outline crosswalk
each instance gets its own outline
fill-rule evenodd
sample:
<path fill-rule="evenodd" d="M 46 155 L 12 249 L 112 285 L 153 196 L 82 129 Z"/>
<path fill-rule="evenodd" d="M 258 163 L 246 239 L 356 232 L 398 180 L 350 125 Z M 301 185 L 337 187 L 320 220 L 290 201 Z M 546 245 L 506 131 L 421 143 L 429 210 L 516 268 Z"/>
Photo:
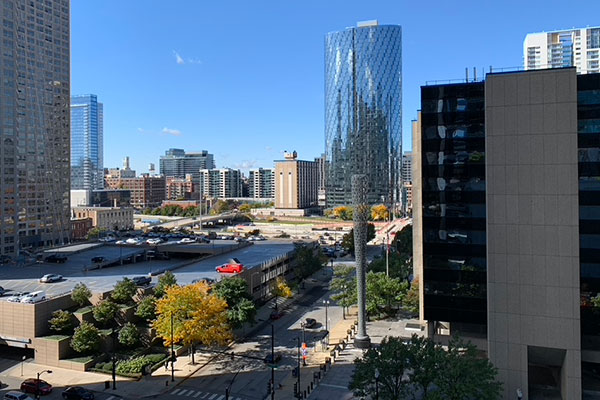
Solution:
<path fill-rule="evenodd" d="M 175 389 L 169 393 L 173 395 L 206 400 L 224 400 L 225 396 L 224 394 L 219 394 L 189 389 Z M 245 400 L 239 397 L 229 396 L 229 400 Z"/>
<path fill-rule="evenodd" d="M 107 400 L 119 399 L 116 397 L 111 395 L 111 396 L 106 399 Z"/>

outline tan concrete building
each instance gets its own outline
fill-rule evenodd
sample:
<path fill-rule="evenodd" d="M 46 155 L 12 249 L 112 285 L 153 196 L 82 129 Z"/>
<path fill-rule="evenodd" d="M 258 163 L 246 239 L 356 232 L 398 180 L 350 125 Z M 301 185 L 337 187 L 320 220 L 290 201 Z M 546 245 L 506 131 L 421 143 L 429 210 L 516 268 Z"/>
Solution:
<path fill-rule="evenodd" d="M 187 174 L 185 178 L 170 177 L 166 177 L 166 200 L 187 200 L 191 199 L 194 191 L 194 185 L 193 180 L 191 174 Z"/>
<path fill-rule="evenodd" d="M 285 154 L 285 160 L 275 161 L 275 208 L 284 209 L 303 209 L 317 206 L 318 200 L 319 171 L 317 162 L 311 161 L 297 160 L 297 153 L 295 152 Z"/>
<path fill-rule="evenodd" d="M 78 219 L 85 218 L 91 218 L 93 227 L 101 228 L 109 230 L 126 230 L 133 229 L 133 208 L 109 207 L 73 207 L 72 210 L 73 217 Z"/>

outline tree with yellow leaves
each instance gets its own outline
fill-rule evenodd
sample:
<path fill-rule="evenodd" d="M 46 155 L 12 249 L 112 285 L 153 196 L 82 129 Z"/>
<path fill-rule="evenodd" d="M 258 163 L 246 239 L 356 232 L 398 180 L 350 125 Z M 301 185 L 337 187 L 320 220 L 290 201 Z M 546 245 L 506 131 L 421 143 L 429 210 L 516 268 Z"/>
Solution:
<path fill-rule="evenodd" d="M 383 204 L 378 204 L 380 205 L 374 205 L 371 209 L 371 216 L 372 220 L 377 221 L 383 221 L 387 220 L 389 216 L 389 212 L 387 206 Z"/>
<path fill-rule="evenodd" d="M 278 307 L 277 302 L 278 297 L 291 298 L 293 295 L 292 291 L 287 282 L 283 277 L 279 276 L 276 280 L 273 286 L 272 292 L 275 296 L 275 309 L 279 308 Z"/>
<path fill-rule="evenodd" d="M 232 339 L 232 333 L 228 322 L 227 303 L 215 294 L 210 292 L 209 286 L 204 281 L 195 284 L 186 286 L 171 286 L 166 289 L 164 297 L 156 302 L 156 312 L 157 316 L 152 325 L 159 336 L 163 338 L 166 346 L 171 345 L 171 327 L 173 331 L 173 343 L 180 343 L 184 345 L 193 347 L 195 343 L 200 343 L 208 346 L 225 345 Z"/>

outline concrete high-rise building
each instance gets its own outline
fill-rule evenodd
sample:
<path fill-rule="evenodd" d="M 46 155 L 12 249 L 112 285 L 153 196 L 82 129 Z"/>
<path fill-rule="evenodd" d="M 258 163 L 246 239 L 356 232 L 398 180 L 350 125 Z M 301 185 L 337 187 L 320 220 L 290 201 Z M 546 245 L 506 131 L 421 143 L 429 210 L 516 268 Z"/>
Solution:
<path fill-rule="evenodd" d="M 203 197 L 211 197 L 223 199 L 226 198 L 237 198 L 242 196 L 242 188 L 241 171 L 228 168 L 223 168 L 221 169 L 204 169 L 200 170 L 200 195 Z"/>
<path fill-rule="evenodd" d="M 194 185 L 191 174 L 187 174 L 185 178 L 181 178 L 169 177 L 166 178 L 166 200 L 190 200 L 194 191 Z"/>
<path fill-rule="evenodd" d="M 597 117 L 600 113 L 600 74 L 576 74 L 575 67 L 511 73 L 488 74 L 485 81 L 422 87 L 422 111 L 414 133 L 413 201 L 414 205 L 414 264 L 422 284 L 421 318 L 427 322 L 429 334 L 442 341 L 455 332 L 467 337 L 487 352 L 490 359 L 498 369 L 505 399 L 514 399 L 517 388 L 523 392 L 524 398 L 533 399 L 541 392 L 564 399 L 581 399 L 583 391 L 597 387 L 596 371 L 600 368 L 600 314 L 593 300 L 600 292 L 600 235 L 598 229 L 600 214 L 600 147 Z"/>
<path fill-rule="evenodd" d="M 410 152 L 404 152 L 403 156 L 402 157 L 402 172 L 401 174 L 403 183 L 404 182 L 412 182 L 412 153 Z"/>
<path fill-rule="evenodd" d="M 160 157 L 159 164 L 159 171 L 161 175 L 182 178 L 189 174 L 196 178 L 200 177 L 198 172 L 202 169 L 214 169 L 215 166 L 213 154 L 208 153 L 208 151 L 204 150 L 200 152 L 195 152 L 187 153 L 182 149 L 177 149 L 171 148 L 165 152 L 165 155 Z"/>
<path fill-rule="evenodd" d="M 254 198 L 266 198 L 271 199 L 275 197 L 275 186 L 274 169 L 268 169 L 258 168 L 260 169 L 250 170 L 248 180 L 249 197 Z"/>
<path fill-rule="evenodd" d="M 97 95 L 79 95 L 71 97 L 71 189 L 75 190 L 86 189 L 102 189 L 104 185 L 103 162 L 103 104 L 97 101 Z"/>
<path fill-rule="evenodd" d="M 0 176 L 0 254 L 12 256 L 18 255 L 20 249 L 58 244 L 68 240 L 70 228 L 70 171 L 69 167 L 70 147 L 70 123 L 69 112 L 70 90 L 70 4 L 68 0 L 48 0 L 43 3 L 23 0 L 1 1 L 0 14 L 3 24 L 3 34 L 0 43 L 0 51 L 2 68 L 0 86 L 0 168 L 2 172 Z"/>
<path fill-rule="evenodd" d="M 576 67 L 578 73 L 583 74 L 600 72 L 600 27 L 587 27 L 589 28 L 572 29 L 528 34 L 524 41 L 524 65 L 526 70 L 553 68 Z"/>
<path fill-rule="evenodd" d="M 318 164 L 313 161 L 297 160 L 297 153 L 295 152 L 285 154 L 285 160 L 275 161 L 275 208 L 286 209 L 300 209 L 313 207 L 317 206 L 318 198 Z"/>
<path fill-rule="evenodd" d="M 377 21 L 368 21 L 343 31 L 328 33 L 325 39 L 325 138 L 327 174 L 326 181 L 326 199 L 327 207 L 351 204 L 351 179 L 353 174 L 366 174 L 369 182 L 368 202 L 373 204 L 381 201 L 382 195 L 387 203 L 399 202 L 402 145 L 402 64 L 401 27 L 397 25 L 378 25 Z"/>
<path fill-rule="evenodd" d="M 161 205 L 162 201 L 166 199 L 166 180 L 164 176 L 152 176 L 148 174 L 143 174 L 136 178 L 134 170 L 119 169 L 115 169 L 105 176 L 105 183 L 107 188 L 112 189 L 122 189 L 129 190 L 131 195 L 131 206 L 138 208 L 146 208 L 157 207 Z M 130 170 L 134 172 L 133 176 L 129 175 Z"/>

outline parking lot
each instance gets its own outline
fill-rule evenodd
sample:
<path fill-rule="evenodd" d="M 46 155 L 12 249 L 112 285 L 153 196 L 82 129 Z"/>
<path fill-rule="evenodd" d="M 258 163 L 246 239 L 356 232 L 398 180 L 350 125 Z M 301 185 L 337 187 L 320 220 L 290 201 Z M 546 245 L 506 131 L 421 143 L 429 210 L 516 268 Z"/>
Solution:
<path fill-rule="evenodd" d="M 111 289 L 115 283 L 123 278 L 144 275 L 188 262 L 191 259 L 180 259 L 141 261 L 99 269 L 89 270 L 93 265 L 91 258 L 98 256 L 117 260 L 121 257 L 126 258 L 144 251 L 140 247 L 117 246 L 105 245 L 82 251 L 68 256 L 68 260 L 63 264 L 39 263 L 27 266 L 17 266 L 10 264 L 0 266 L 0 286 L 6 290 L 5 294 L 0 300 L 4 300 L 16 292 L 30 292 L 40 290 L 45 291 L 47 298 L 70 292 L 77 283 L 83 282 L 94 292 L 105 291 Z M 271 241 L 257 242 L 253 245 L 195 262 L 174 270 L 175 275 L 180 283 L 189 284 L 195 279 L 207 277 L 219 280 L 221 275 L 215 271 L 215 267 L 226 262 L 233 257 L 237 258 L 248 268 L 258 265 L 267 260 L 283 254 L 293 249 L 292 241 L 278 240 Z M 45 274 L 59 274 L 63 276 L 63 280 L 55 283 L 40 283 L 39 279 Z M 232 241 L 214 240 L 212 246 L 218 247 L 233 246 Z M 152 282 L 156 283 L 158 277 L 152 276 Z"/>

